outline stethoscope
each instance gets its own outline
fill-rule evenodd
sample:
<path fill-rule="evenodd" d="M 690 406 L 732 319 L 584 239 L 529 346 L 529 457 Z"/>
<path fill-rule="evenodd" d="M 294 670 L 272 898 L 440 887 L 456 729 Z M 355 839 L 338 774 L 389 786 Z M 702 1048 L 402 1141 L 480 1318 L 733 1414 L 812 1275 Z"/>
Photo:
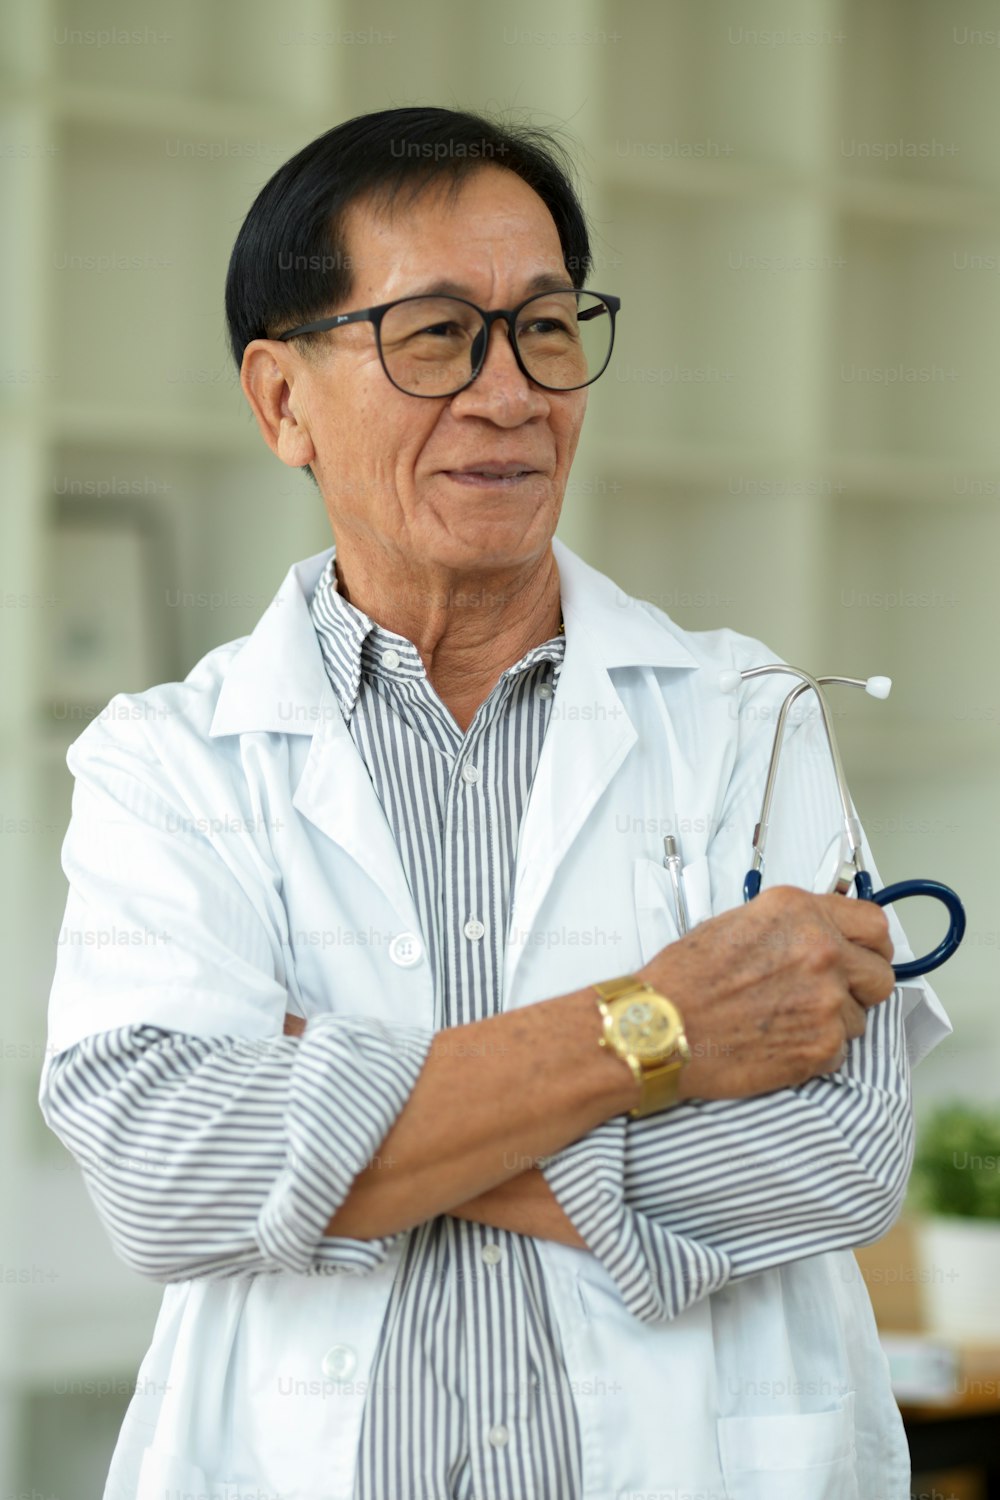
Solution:
<path fill-rule="evenodd" d="M 844 822 L 836 868 L 828 893 L 847 894 L 853 884 L 858 897 L 883 906 L 914 896 L 929 896 L 942 902 L 950 914 L 950 928 L 940 944 L 923 957 L 892 966 L 897 979 L 906 979 L 929 973 L 953 955 L 965 934 L 966 916 L 962 902 L 954 890 L 940 882 L 919 878 L 898 882 L 875 893 L 862 856 L 860 825 L 853 806 L 822 685 L 841 684 L 862 687 L 873 697 L 887 699 L 892 686 L 890 678 L 877 676 L 866 679 L 843 677 L 814 678 L 803 670 L 778 662 L 740 671 L 733 670 L 720 673 L 719 686 L 725 692 L 734 692 L 743 680 L 772 673 L 791 674 L 801 681 L 788 695 L 780 708 L 760 815 L 754 831 L 752 865 L 744 880 L 744 901 L 752 900 L 760 892 L 767 834 L 785 725 L 791 705 L 810 688 L 817 697 L 835 775 Z"/>

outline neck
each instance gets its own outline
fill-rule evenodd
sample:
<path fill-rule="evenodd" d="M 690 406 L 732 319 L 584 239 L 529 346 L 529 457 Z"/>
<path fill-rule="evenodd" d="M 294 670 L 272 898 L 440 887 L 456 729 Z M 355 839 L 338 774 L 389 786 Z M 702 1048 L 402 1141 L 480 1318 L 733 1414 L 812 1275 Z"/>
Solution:
<path fill-rule="evenodd" d="M 408 569 L 395 573 L 367 568 L 363 559 L 345 551 L 338 542 L 335 561 L 338 590 L 346 600 L 384 628 L 414 642 L 432 685 L 464 731 L 504 670 L 518 662 L 529 650 L 559 634 L 562 619 L 559 576 L 552 548 L 523 567 L 461 575 L 439 573 L 421 576 Z"/>

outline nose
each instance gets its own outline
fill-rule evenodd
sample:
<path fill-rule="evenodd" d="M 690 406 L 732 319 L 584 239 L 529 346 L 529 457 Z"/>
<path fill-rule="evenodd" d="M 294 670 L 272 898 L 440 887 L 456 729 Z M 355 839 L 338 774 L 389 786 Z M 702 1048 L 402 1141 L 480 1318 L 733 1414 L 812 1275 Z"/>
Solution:
<path fill-rule="evenodd" d="M 485 415 L 501 426 L 513 426 L 549 411 L 547 394 L 534 385 L 524 374 L 518 365 L 511 343 L 509 329 L 498 320 L 488 332 L 482 329 L 473 342 L 470 361 L 474 366 L 482 354 L 484 340 L 488 339 L 484 363 L 471 384 L 452 398 L 452 407 L 457 413 Z"/>

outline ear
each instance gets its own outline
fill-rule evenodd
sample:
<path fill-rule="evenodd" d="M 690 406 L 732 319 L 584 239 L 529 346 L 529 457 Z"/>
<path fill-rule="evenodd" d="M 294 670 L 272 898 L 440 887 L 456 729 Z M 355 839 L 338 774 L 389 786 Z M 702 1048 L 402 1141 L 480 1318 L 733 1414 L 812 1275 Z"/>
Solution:
<path fill-rule="evenodd" d="M 316 454 L 302 398 L 305 368 L 300 357 L 283 341 L 260 339 L 249 342 L 244 352 L 241 368 L 240 383 L 266 444 L 288 467 L 300 468 L 312 462 Z"/>

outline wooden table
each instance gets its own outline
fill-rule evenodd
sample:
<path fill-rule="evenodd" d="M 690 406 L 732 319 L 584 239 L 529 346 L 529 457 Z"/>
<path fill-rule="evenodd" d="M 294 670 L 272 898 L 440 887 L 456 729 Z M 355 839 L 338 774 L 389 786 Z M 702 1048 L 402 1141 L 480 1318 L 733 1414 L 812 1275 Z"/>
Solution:
<path fill-rule="evenodd" d="M 979 1494 L 986 1500 L 1000 1500 L 1000 1350 L 967 1354 L 959 1391 L 945 1401 L 920 1404 L 899 1402 L 910 1448 L 915 1494 L 927 1494 L 926 1487 L 917 1482 L 918 1476 L 946 1470 L 973 1469 L 983 1478 Z M 970 1373 L 982 1369 L 982 1374 Z"/>

